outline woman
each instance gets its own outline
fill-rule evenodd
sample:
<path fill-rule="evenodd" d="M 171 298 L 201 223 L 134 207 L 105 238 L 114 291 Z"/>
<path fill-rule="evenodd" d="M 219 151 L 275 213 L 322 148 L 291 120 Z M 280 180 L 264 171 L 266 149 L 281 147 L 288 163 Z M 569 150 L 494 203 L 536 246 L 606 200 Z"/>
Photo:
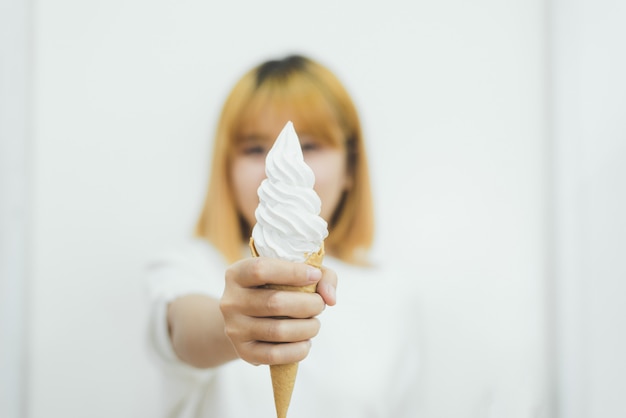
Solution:
<path fill-rule="evenodd" d="M 225 102 L 216 132 L 209 189 L 196 230 L 197 238 L 185 247 L 157 259 L 150 267 L 151 321 L 152 342 L 166 376 L 166 411 L 170 417 L 273 417 L 272 386 L 267 368 L 251 365 L 301 362 L 289 413 L 295 417 L 416 417 L 417 336 L 404 322 L 414 315 L 410 293 L 394 290 L 400 283 L 387 271 L 367 266 L 367 252 L 373 242 L 373 211 L 365 149 L 358 114 L 349 95 L 334 74 L 318 63 L 302 56 L 293 56 L 265 62 L 245 74 L 233 89 Z M 321 272 L 304 264 L 264 258 L 251 258 L 247 247 L 258 202 L 256 191 L 264 177 L 265 156 L 284 124 L 291 119 L 300 138 L 306 163 L 313 169 L 316 178 L 315 189 L 322 201 L 322 217 L 329 223 L 329 235 L 325 242 L 327 256 Z M 271 290 L 259 287 L 270 283 L 296 286 L 317 282 L 317 293 L 309 294 Z M 337 278 L 341 278 L 342 302 L 335 307 Z M 334 309 L 321 315 L 327 305 Z"/>

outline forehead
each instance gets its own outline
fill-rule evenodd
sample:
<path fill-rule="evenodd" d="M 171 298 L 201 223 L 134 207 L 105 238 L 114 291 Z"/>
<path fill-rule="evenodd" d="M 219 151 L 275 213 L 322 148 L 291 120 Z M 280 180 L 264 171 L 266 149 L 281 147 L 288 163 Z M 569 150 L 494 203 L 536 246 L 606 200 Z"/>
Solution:
<path fill-rule="evenodd" d="M 314 135 L 322 140 L 334 143 L 339 143 L 343 135 L 331 106 L 319 97 L 305 96 L 270 97 L 259 95 L 251 100 L 241 113 L 237 126 L 236 139 L 240 140 L 247 137 L 255 137 L 259 139 L 267 139 L 274 140 L 288 121 L 292 121 L 296 132 L 300 135 Z"/>
<path fill-rule="evenodd" d="M 249 113 L 242 117 L 239 127 L 237 136 L 242 139 L 253 137 L 257 139 L 264 139 L 271 140 L 275 139 L 288 121 L 293 122 L 295 130 L 298 134 L 302 134 L 309 129 L 306 124 L 302 123 L 301 119 L 298 114 L 288 109 L 282 110 L 274 109 L 270 107 L 265 107 L 253 113 Z"/>

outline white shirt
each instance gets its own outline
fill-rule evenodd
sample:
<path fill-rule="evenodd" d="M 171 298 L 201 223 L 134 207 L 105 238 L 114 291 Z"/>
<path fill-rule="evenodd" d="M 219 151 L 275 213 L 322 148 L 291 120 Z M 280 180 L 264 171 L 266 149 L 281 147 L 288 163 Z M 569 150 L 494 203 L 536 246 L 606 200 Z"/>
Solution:
<path fill-rule="evenodd" d="M 337 305 L 328 308 L 320 315 L 321 331 L 313 340 L 309 356 L 300 363 L 288 417 L 301 418 L 348 418 L 352 417 L 417 418 L 418 346 L 417 313 L 415 295 L 405 280 L 379 268 L 364 268 L 352 266 L 327 256 L 323 263 L 338 274 Z M 194 293 L 206 294 L 219 298 L 223 292 L 226 263 L 215 249 L 205 241 L 195 240 L 184 247 L 156 259 L 148 268 L 148 280 L 151 309 L 150 322 L 150 343 L 164 373 L 163 416 L 183 418 L 200 417 L 229 418 L 274 418 L 275 413 L 269 366 L 252 366 L 240 359 L 213 369 L 196 369 L 180 361 L 175 355 L 167 332 L 166 315 L 167 304 L 178 296 Z"/>

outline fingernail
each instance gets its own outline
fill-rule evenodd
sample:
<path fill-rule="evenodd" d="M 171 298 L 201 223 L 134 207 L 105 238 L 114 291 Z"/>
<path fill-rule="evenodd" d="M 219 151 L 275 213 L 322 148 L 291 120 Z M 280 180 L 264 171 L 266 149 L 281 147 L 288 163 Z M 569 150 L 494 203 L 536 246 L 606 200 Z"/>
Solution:
<path fill-rule="evenodd" d="M 311 282 L 316 282 L 320 280 L 322 276 L 322 274 L 321 270 L 310 266 L 308 267 L 307 268 L 307 280 Z"/>

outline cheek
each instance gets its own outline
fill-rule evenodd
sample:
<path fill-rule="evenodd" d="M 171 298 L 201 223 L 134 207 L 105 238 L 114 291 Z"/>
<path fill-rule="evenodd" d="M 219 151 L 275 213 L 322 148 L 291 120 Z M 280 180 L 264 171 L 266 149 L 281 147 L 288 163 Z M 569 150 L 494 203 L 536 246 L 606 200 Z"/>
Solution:
<path fill-rule="evenodd" d="M 258 204 L 257 190 L 262 181 L 265 177 L 264 168 L 264 162 L 258 163 L 244 159 L 235 158 L 231 167 L 231 180 L 236 204 L 238 211 L 252 227 L 256 221 L 254 216 L 254 212 Z"/>
<path fill-rule="evenodd" d="M 333 152 L 332 154 L 321 156 L 318 158 L 312 158 L 307 162 L 313 170 L 316 176 L 315 189 L 322 201 L 322 206 L 321 215 L 325 220 L 329 222 L 335 210 L 346 187 L 347 181 L 345 158 L 344 154 L 339 152 Z"/>

